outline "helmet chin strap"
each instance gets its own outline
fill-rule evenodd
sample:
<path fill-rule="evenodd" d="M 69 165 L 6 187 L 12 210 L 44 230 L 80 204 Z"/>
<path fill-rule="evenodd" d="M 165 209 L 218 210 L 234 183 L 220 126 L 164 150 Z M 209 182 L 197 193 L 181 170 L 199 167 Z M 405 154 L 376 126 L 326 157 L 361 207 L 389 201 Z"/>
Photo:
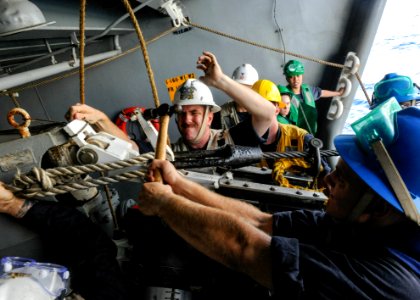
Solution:
<path fill-rule="evenodd" d="M 203 136 L 205 132 L 207 120 L 208 115 L 209 111 L 209 107 L 210 106 L 206 105 L 205 111 L 199 131 L 197 135 L 191 143 L 194 144 L 198 144 Z"/>
<path fill-rule="evenodd" d="M 350 222 L 354 222 L 365 210 L 372 201 L 374 199 L 375 195 L 372 190 L 369 187 L 363 194 L 359 201 L 353 208 L 349 215 L 348 214 L 347 220 Z"/>

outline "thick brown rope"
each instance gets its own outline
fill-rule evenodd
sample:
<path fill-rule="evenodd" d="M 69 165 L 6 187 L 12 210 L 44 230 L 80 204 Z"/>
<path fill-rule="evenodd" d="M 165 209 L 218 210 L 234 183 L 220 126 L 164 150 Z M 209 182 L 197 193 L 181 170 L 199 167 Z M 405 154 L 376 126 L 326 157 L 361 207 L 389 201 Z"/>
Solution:
<path fill-rule="evenodd" d="M 357 71 L 355 74 L 355 75 L 357 79 L 358 80 L 361 87 L 366 98 L 369 105 L 370 107 L 371 103 L 372 105 L 371 100 L 363 83 L 362 82 L 360 75 Z"/>
<path fill-rule="evenodd" d="M 85 26 L 86 4 L 86 0 L 80 0 L 80 22 L 79 26 L 80 28 L 79 33 L 80 31 L 80 38 L 79 36 L 80 41 L 79 50 L 80 51 L 79 58 L 79 65 L 80 87 L 80 102 L 81 104 L 85 104 L 85 73 L 84 62 L 85 40 Z"/>
<path fill-rule="evenodd" d="M 318 59 L 303 55 L 291 52 L 281 49 L 272 47 L 258 43 L 254 42 L 228 34 L 212 29 L 211 28 L 194 23 L 185 20 L 184 22 L 189 25 L 197 28 L 203 30 L 222 36 L 228 38 L 245 43 L 251 45 L 261 48 L 284 54 L 286 54 L 303 59 L 315 62 L 322 64 L 343 69 L 347 67 L 342 64 L 328 62 L 328 61 Z"/>
<path fill-rule="evenodd" d="M 132 22 L 134 26 L 139 39 L 146 66 L 147 71 L 154 99 L 155 107 L 159 107 L 160 103 L 154 78 L 153 71 L 151 67 L 146 44 L 140 27 L 136 17 L 128 0 L 122 0 L 130 16 Z M 170 143 L 167 131 L 168 131 L 169 116 L 161 116 L 160 119 L 160 126 L 156 148 L 156 154 L 161 154 L 155 157 L 158 159 L 165 159 L 167 153 L 163 149 Z M 158 169 L 155 173 L 156 178 L 160 177 Z"/>
<path fill-rule="evenodd" d="M 147 50 L 146 43 L 143 36 L 142 32 L 136 17 L 130 4 L 128 0 L 122 0 L 130 16 L 131 21 L 132 21 L 139 39 L 141 48 L 144 58 L 144 60 L 146 67 L 150 83 L 152 90 L 153 97 L 154 99 L 155 107 L 159 107 L 160 103 L 154 78 L 153 70 L 152 70 Z"/>

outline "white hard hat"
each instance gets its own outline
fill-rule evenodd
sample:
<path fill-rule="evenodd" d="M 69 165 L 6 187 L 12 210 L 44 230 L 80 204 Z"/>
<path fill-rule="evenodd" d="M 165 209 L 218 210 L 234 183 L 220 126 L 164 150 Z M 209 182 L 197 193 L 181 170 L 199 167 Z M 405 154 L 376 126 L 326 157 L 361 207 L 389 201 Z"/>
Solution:
<path fill-rule="evenodd" d="M 255 82 L 259 80 L 259 76 L 257 70 L 250 64 L 242 64 L 241 66 L 237 67 L 234 71 L 232 75 L 232 79 L 242 84 L 244 84 L 252 86 Z"/>
<path fill-rule="evenodd" d="M 189 79 L 179 87 L 175 94 L 174 101 L 174 105 L 181 105 L 179 106 L 188 105 L 199 105 L 210 106 L 210 112 L 217 112 L 222 109 L 214 102 L 212 94 L 208 86 L 199 80 L 195 79 Z"/>

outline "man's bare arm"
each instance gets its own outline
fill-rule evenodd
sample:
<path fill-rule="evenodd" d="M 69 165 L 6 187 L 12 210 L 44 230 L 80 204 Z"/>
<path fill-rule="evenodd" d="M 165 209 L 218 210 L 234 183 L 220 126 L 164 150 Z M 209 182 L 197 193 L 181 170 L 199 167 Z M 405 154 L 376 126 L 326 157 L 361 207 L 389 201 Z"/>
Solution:
<path fill-rule="evenodd" d="M 270 249 L 271 237 L 262 231 L 254 227 L 243 219 L 223 210 L 206 206 L 191 201 L 182 196 L 174 194 L 169 187 L 157 182 L 145 184 L 139 196 L 139 208 L 145 215 L 155 215 L 160 217 L 179 235 L 198 250 L 213 259 L 231 268 L 248 274 L 261 284 L 269 288 L 272 288 L 271 271 L 271 258 Z"/>
<path fill-rule="evenodd" d="M 174 167 L 170 162 L 162 160 L 154 160 L 150 166 L 149 171 L 149 180 L 154 182 L 154 170 L 158 169 L 160 170 L 165 183 L 169 184 L 174 192 L 192 201 L 208 207 L 213 207 L 232 214 L 243 219 L 253 226 L 265 232 L 270 235 L 272 234 L 272 218 L 271 214 L 263 212 L 251 204 L 235 199 L 229 198 L 211 191 L 194 182 L 187 179 L 178 173 Z"/>
<path fill-rule="evenodd" d="M 253 126 L 258 135 L 261 136 L 268 130 L 275 112 L 275 107 L 260 95 L 251 89 L 240 84 L 222 72 L 221 68 L 215 56 L 209 52 L 204 52 L 198 59 L 197 64 L 197 68 L 204 71 L 205 75 L 199 78 L 208 85 L 215 87 L 223 91 L 241 106 L 245 108 L 251 114 Z"/>

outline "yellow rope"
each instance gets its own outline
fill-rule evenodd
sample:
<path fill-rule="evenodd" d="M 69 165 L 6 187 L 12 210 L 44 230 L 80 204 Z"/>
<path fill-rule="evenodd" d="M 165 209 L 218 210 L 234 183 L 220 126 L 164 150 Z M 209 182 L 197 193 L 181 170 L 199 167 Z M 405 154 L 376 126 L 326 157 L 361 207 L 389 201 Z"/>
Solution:
<path fill-rule="evenodd" d="M 86 4 L 86 0 L 80 0 L 80 31 L 79 29 L 80 35 L 80 46 L 79 44 L 80 49 L 79 62 L 80 62 L 79 66 L 80 74 L 79 73 L 80 79 L 80 102 L 81 104 L 85 104 L 85 75 L 84 61 L 85 39 L 85 26 Z"/>
<path fill-rule="evenodd" d="M 140 44 L 144 58 L 149 79 L 156 108 L 157 107 L 161 104 L 160 103 L 154 79 L 153 71 L 151 67 L 146 45 L 143 35 L 136 17 L 128 0 L 122 0 L 129 14 L 134 26 L 140 42 Z"/>
<path fill-rule="evenodd" d="M 128 0 L 122 0 L 130 16 L 132 22 L 134 26 L 140 42 L 140 44 L 144 58 L 149 79 L 150 84 L 152 89 L 153 98 L 154 98 L 155 107 L 159 107 L 160 103 L 154 78 L 153 71 L 151 67 L 146 44 L 140 27 L 136 17 Z M 168 128 L 167 127 L 169 120 L 169 116 L 162 116 L 160 119 L 160 126 L 156 148 L 157 146 L 157 152 L 160 156 L 163 153 L 163 157 L 155 156 L 160 159 L 165 158 L 166 152 L 160 152 L 159 150 L 164 147 L 164 144 L 170 144 L 169 137 L 163 138 L 167 141 L 161 141 L 161 136 L 167 136 L 167 132 Z M 158 171 L 155 175 L 157 176 L 159 173 Z"/>

